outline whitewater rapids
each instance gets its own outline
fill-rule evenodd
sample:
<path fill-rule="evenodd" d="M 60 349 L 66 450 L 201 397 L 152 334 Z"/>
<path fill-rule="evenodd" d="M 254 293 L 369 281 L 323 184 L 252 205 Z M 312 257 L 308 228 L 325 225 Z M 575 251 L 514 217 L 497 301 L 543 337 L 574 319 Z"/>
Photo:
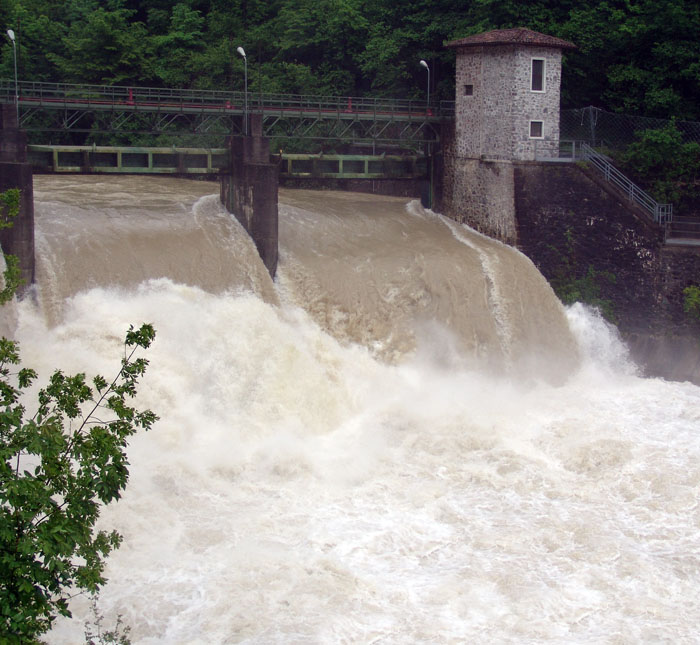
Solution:
<path fill-rule="evenodd" d="M 12 323 L 25 361 L 46 379 L 53 368 L 111 375 L 119 367 L 120 341 L 128 325 L 151 321 L 158 331 L 137 401 L 162 417 L 150 432 L 137 435 L 128 449 L 132 475 L 123 499 L 105 509 L 100 525 L 123 533 L 123 546 L 110 557 L 99 606 L 108 628 L 121 613 L 135 644 L 484 643 L 697 643 L 700 611 L 700 387 L 638 377 L 614 331 L 583 306 L 564 311 L 532 265 L 516 252 L 400 199 L 337 193 L 281 192 L 279 278 L 273 285 L 238 224 L 219 207 L 215 185 L 170 179 L 36 177 L 35 184 L 39 284 L 34 295 L 18 304 Z M 90 618 L 87 599 L 73 600 L 74 619 L 59 620 L 46 641 L 55 644 L 82 643 L 84 621 Z"/>

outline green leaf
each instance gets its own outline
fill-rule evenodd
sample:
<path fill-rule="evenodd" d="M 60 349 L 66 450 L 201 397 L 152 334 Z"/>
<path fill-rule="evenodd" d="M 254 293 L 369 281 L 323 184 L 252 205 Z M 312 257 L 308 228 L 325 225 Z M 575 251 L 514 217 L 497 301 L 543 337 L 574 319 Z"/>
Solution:
<path fill-rule="evenodd" d="M 152 326 L 144 325 L 139 329 L 129 328 L 124 345 L 132 348 L 111 384 L 99 375 L 91 380 L 100 396 L 96 402 L 83 373 L 69 376 L 57 369 L 51 376 L 48 385 L 37 392 L 37 412 L 25 420 L 25 407 L 16 404 L 21 389 L 28 387 L 37 376 L 33 370 L 22 367 L 14 377 L 6 366 L 20 363 L 19 346 L 6 339 L 0 339 L 0 433 L 0 578 L 0 642 L 15 643 L 33 642 L 49 629 L 57 615 L 71 616 L 67 600 L 77 590 L 95 592 L 104 582 L 105 559 L 122 541 L 117 532 L 94 531 L 102 505 L 118 500 L 128 481 L 127 439 L 140 428 L 149 429 L 158 417 L 149 410 L 139 410 L 125 403 L 125 397 L 135 395 L 139 378 L 144 374 L 148 362 L 133 353 L 138 349 L 148 347 L 156 336 Z M 117 419 L 104 424 L 95 417 L 97 410 L 111 409 Z M 35 455 L 40 462 L 26 468 L 23 460 L 25 455 Z"/>

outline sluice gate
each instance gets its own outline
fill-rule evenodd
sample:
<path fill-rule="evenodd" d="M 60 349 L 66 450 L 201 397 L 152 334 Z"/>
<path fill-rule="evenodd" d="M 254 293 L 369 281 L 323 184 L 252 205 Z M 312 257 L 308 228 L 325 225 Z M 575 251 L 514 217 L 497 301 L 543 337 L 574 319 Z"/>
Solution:
<path fill-rule="evenodd" d="M 30 145 L 28 149 L 28 160 L 35 172 L 50 173 L 88 173 L 206 175 L 218 175 L 229 166 L 228 150 L 224 148 L 129 147 L 104 146 Z M 427 177 L 427 161 L 423 155 L 359 155 L 291 154 L 281 153 L 280 157 L 280 178 L 363 179 L 420 179 Z"/>

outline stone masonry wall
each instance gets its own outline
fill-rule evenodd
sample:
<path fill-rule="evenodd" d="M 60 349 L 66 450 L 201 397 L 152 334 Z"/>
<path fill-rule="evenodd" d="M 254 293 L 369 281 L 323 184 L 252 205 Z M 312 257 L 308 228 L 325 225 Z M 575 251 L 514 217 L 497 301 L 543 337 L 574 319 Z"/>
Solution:
<path fill-rule="evenodd" d="M 443 214 L 461 223 L 466 223 L 483 233 L 514 245 L 517 237 L 514 206 L 513 179 L 512 162 L 502 161 L 485 162 L 474 158 L 465 158 L 456 154 L 458 144 L 454 123 L 447 123 L 442 125 L 440 136 L 441 140 L 441 149 L 435 160 L 434 210 Z"/>
<path fill-rule="evenodd" d="M 683 289 L 692 284 L 700 284 L 700 247 L 671 247 L 664 245 L 662 231 L 643 211 L 637 210 L 593 172 L 572 164 L 520 163 L 514 164 L 514 193 L 518 246 L 534 263 L 550 282 L 572 279 L 587 279 L 599 288 L 599 297 L 612 303 L 619 330 L 626 341 L 636 362 L 650 375 L 700 383 L 700 325 L 692 321 L 683 310 Z"/>
<path fill-rule="evenodd" d="M 511 104 L 510 97 L 511 86 L 510 79 L 513 63 L 513 49 L 508 47 L 477 47 L 458 51 L 456 63 L 455 117 L 457 133 L 456 154 L 461 157 L 479 158 L 483 155 L 492 158 L 509 158 L 512 134 L 512 124 L 507 122 Z M 467 96 L 465 89 L 468 85 L 473 93 Z M 488 62 L 484 59 L 488 54 Z"/>
<path fill-rule="evenodd" d="M 434 209 L 461 223 L 466 223 L 485 234 L 510 244 L 515 244 L 517 233 L 514 207 L 513 176 L 513 163 L 509 161 L 484 161 L 443 154 L 444 183 L 442 191 Z"/>
<path fill-rule="evenodd" d="M 536 150 L 552 152 L 558 149 L 561 64 L 561 53 L 558 49 L 504 45 L 461 48 L 458 52 L 456 63 L 456 90 L 455 101 L 457 138 L 455 152 L 458 157 L 534 160 Z M 534 57 L 545 59 L 545 92 L 531 92 L 531 61 Z M 544 139 L 530 139 L 530 120 L 543 121 Z M 471 95 L 467 94 L 466 87 L 471 87 Z"/>
<path fill-rule="evenodd" d="M 561 50 L 549 48 L 530 48 L 517 50 L 514 68 L 514 84 L 513 145 L 513 158 L 520 160 L 534 160 L 537 154 L 543 153 L 549 156 L 558 156 L 559 137 L 561 65 Z M 530 90 L 532 58 L 541 58 L 545 60 L 545 92 L 534 92 Z M 543 121 L 543 139 L 530 139 L 530 124 L 532 120 Z"/>

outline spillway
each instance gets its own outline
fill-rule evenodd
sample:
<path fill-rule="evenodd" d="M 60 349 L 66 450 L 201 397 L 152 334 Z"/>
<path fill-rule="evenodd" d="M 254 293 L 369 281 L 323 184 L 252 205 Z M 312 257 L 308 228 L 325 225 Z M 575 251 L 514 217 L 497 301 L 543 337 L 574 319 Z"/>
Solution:
<path fill-rule="evenodd" d="M 534 266 L 521 254 L 404 199 L 334 192 L 284 191 L 280 193 L 280 266 L 273 284 L 240 225 L 219 206 L 216 185 L 169 178 L 36 177 L 35 186 L 39 275 L 35 293 L 17 305 L 10 327 L 21 344 L 23 361 L 46 379 L 54 368 L 110 375 L 119 367 L 120 342 L 128 325 L 151 321 L 158 331 L 137 401 L 162 417 L 151 431 L 135 436 L 128 449 L 132 477 L 122 500 L 104 509 L 100 525 L 123 533 L 123 546 L 111 555 L 98 605 L 108 627 L 121 613 L 136 644 L 206 643 L 307 644 L 695 642 L 700 605 L 699 569 L 700 387 L 638 377 L 613 329 L 581 305 L 564 310 Z M 72 601 L 74 619 L 61 619 L 45 640 L 57 644 L 81 642 L 90 604 L 80 596 Z"/>

